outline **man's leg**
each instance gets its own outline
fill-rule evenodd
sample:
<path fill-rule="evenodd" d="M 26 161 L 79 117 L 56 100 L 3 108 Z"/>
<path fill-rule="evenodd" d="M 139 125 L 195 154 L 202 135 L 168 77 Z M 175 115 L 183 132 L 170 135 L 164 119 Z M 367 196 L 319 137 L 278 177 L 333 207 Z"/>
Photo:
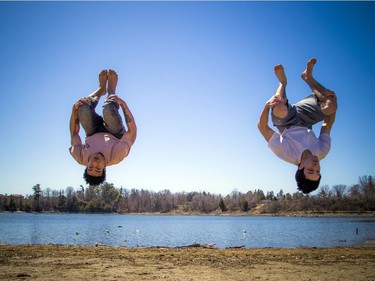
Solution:
<path fill-rule="evenodd" d="M 316 81 L 312 74 L 314 66 L 316 62 L 315 58 L 308 60 L 306 68 L 301 75 L 302 79 L 306 82 L 316 96 L 319 102 L 322 112 L 326 115 L 330 115 L 337 111 L 337 99 L 335 93 L 321 85 L 318 81 Z"/>
<path fill-rule="evenodd" d="M 107 75 L 107 71 L 103 70 L 99 75 L 99 85 L 98 89 L 88 96 L 87 97 L 90 104 L 83 103 L 78 110 L 78 114 L 79 120 L 85 130 L 86 136 L 90 136 L 98 132 L 104 132 L 103 123 L 103 118 L 96 113 L 95 109 L 101 96 L 106 94 Z"/>
<path fill-rule="evenodd" d="M 103 111 L 104 125 L 106 130 L 118 138 L 121 138 L 124 133 L 126 132 L 125 128 L 123 124 L 122 118 L 119 112 L 119 106 L 116 101 L 109 98 L 107 98 L 103 106 Z M 116 94 L 116 90 L 118 79 L 117 73 L 112 70 L 108 70 L 108 96 L 114 95 Z"/>
<path fill-rule="evenodd" d="M 276 117 L 281 119 L 286 117 L 288 114 L 288 105 L 286 95 L 286 91 L 287 79 L 282 65 L 276 65 L 274 69 L 275 74 L 279 81 L 279 85 L 274 95 L 274 97 L 276 97 L 283 101 L 272 108 L 272 114 Z"/>

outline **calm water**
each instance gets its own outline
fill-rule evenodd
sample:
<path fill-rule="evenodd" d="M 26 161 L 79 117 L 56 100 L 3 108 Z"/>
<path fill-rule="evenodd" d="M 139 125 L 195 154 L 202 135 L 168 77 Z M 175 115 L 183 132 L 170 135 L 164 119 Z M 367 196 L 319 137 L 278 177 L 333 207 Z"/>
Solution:
<path fill-rule="evenodd" d="M 276 217 L 178 216 L 121 215 L 95 214 L 36 214 L 0 213 L 0 244 L 42 244 L 93 245 L 97 243 L 106 245 L 135 247 L 140 246 L 184 246 L 194 243 L 215 243 L 217 248 L 245 245 L 246 248 L 279 247 L 283 248 L 296 247 L 319 247 L 348 246 L 362 243 L 369 239 L 375 239 L 375 219 L 351 218 L 310 218 Z"/>

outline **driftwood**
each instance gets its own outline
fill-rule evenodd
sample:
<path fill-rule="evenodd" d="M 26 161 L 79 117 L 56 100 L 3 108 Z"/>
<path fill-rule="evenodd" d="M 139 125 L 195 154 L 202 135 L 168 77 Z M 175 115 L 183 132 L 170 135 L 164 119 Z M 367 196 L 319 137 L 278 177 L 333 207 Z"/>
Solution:
<path fill-rule="evenodd" d="M 217 244 L 205 244 L 193 243 L 193 244 L 185 246 L 179 246 L 175 248 L 204 248 L 211 249 Z"/>
<path fill-rule="evenodd" d="M 236 249 L 243 248 L 246 246 L 244 245 L 239 245 L 241 246 L 235 246 L 227 247 L 224 249 Z"/>
<path fill-rule="evenodd" d="M 193 244 L 182 246 L 177 246 L 173 248 L 177 248 L 180 249 L 183 248 L 200 248 L 209 249 L 213 249 L 216 244 L 207 244 L 193 243 Z M 233 246 L 227 247 L 224 249 L 236 249 L 245 248 L 245 245 L 240 245 L 238 246 Z M 172 247 L 164 246 L 157 246 L 153 247 L 150 248 L 170 248 Z"/>

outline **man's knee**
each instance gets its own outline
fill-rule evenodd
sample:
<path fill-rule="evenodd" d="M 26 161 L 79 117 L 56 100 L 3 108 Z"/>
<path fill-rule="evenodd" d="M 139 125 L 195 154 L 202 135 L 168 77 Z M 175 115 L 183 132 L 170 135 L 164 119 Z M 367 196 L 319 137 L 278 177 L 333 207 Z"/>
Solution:
<path fill-rule="evenodd" d="M 272 114 L 276 117 L 280 119 L 287 117 L 289 110 L 288 112 L 288 107 L 284 104 L 280 104 L 276 106 L 272 109 Z"/>
<path fill-rule="evenodd" d="M 323 107 L 322 110 L 323 113 L 328 116 L 336 112 L 338 107 L 337 100 L 336 98 L 328 98 L 326 102 L 325 102 Z"/>

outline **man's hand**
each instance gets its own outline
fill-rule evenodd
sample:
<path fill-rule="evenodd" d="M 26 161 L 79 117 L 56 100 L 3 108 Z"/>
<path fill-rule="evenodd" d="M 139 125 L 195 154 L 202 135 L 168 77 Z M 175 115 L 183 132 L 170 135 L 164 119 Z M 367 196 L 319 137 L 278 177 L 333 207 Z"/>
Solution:
<path fill-rule="evenodd" d="M 277 95 L 275 97 L 275 95 L 271 97 L 271 99 L 266 102 L 265 107 L 268 108 L 272 108 L 278 105 L 279 104 L 286 104 L 286 102 L 285 98 Z"/>
<path fill-rule="evenodd" d="M 109 99 L 115 101 L 119 106 L 123 106 L 125 104 L 124 100 L 123 100 L 117 95 L 115 94 L 111 94 L 113 95 L 109 95 L 108 98 Z"/>
<path fill-rule="evenodd" d="M 91 100 L 89 98 L 85 97 L 82 98 L 76 102 L 73 106 L 73 111 L 77 111 L 80 106 L 84 103 L 89 104 L 87 105 L 91 105 Z"/>

